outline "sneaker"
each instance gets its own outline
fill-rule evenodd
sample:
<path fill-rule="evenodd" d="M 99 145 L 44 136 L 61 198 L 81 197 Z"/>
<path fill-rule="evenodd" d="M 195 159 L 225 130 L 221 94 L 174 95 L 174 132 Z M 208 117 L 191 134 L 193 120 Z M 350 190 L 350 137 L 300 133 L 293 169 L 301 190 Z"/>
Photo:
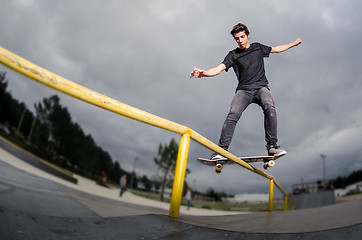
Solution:
<path fill-rule="evenodd" d="M 215 153 L 211 155 L 210 160 L 215 160 L 225 158 L 223 156 L 217 153 Z"/>
<path fill-rule="evenodd" d="M 286 154 L 287 152 L 284 150 L 279 147 L 281 146 L 271 146 L 268 151 L 268 155 L 271 156 L 281 156 Z"/>

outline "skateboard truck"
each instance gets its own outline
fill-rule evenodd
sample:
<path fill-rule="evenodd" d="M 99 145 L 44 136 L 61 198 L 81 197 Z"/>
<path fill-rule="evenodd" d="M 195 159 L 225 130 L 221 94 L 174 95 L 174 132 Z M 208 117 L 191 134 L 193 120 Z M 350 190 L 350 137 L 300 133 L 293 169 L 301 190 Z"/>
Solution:
<path fill-rule="evenodd" d="M 275 161 L 273 160 L 269 160 L 271 161 L 264 162 L 264 164 L 263 168 L 266 170 L 267 170 L 275 165 Z"/>
<path fill-rule="evenodd" d="M 264 162 L 263 168 L 266 170 L 270 169 L 271 167 L 275 166 L 275 161 L 271 160 L 270 161 Z M 216 164 L 215 165 L 215 172 L 219 174 L 220 173 L 221 173 L 223 168 L 223 164 L 222 163 L 218 163 Z"/>

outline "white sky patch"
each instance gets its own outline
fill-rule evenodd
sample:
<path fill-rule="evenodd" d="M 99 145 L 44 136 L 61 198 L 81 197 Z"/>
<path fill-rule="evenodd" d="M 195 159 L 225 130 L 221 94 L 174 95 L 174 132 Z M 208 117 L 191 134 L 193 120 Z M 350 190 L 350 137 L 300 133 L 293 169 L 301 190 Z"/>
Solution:
<path fill-rule="evenodd" d="M 332 13 L 330 9 L 323 9 L 321 13 L 321 17 L 326 25 L 330 30 L 336 29 L 335 18 Z"/>

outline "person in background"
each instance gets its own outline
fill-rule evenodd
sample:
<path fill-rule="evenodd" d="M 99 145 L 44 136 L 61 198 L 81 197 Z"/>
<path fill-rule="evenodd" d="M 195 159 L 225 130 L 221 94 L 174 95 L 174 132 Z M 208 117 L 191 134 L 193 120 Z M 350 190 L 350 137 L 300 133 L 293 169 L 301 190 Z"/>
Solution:
<path fill-rule="evenodd" d="M 123 194 L 127 189 L 127 175 L 125 174 L 121 177 L 120 182 L 120 196 L 124 195 Z"/>
<path fill-rule="evenodd" d="M 185 197 L 185 198 L 187 201 L 187 210 L 189 210 L 191 206 L 192 195 L 191 190 L 188 186 L 187 191 Z"/>

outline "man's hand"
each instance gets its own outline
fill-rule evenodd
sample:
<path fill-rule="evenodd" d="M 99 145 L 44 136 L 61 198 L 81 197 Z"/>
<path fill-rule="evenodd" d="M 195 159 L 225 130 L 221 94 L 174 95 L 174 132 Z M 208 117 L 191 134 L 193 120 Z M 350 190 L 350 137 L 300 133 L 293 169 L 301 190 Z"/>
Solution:
<path fill-rule="evenodd" d="M 288 44 L 276 46 L 277 47 L 272 47 L 271 53 L 278 53 L 283 52 L 293 47 L 300 45 L 302 43 L 302 39 L 301 38 L 297 38 L 294 42 Z"/>
<path fill-rule="evenodd" d="M 194 68 L 190 75 L 190 79 L 193 78 L 202 78 L 204 75 L 205 70 L 196 68 Z"/>
<path fill-rule="evenodd" d="M 222 63 L 216 67 L 208 69 L 209 70 L 197 69 L 199 68 L 194 68 L 190 75 L 190 78 L 198 78 L 207 77 L 211 77 L 215 76 L 219 74 L 226 69 L 226 67 L 224 63 Z"/>
<path fill-rule="evenodd" d="M 302 39 L 301 38 L 297 38 L 295 42 L 294 41 L 294 46 L 297 46 L 302 43 Z"/>

